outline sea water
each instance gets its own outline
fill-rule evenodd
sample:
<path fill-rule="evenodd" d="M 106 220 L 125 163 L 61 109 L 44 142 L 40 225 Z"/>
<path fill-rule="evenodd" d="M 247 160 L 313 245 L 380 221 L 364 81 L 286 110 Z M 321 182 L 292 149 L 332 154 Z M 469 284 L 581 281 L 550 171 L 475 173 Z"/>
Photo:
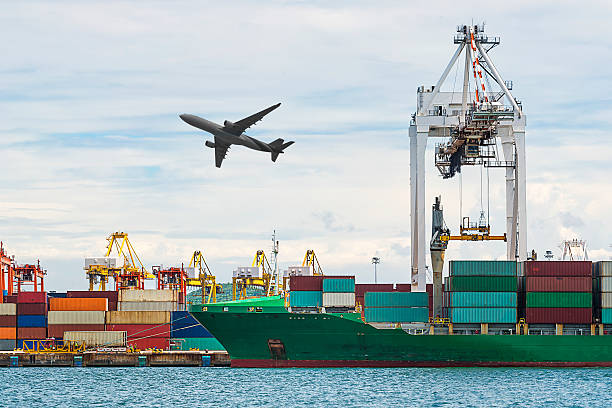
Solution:
<path fill-rule="evenodd" d="M 350 369 L 334 368 L 322 369 L 249 369 L 213 368 L 1 368 L 0 406 L 28 407 L 32 406 L 111 407 L 290 407 L 294 406 L 309 407 L 409 407 L 416 406 L 439 407 L 612 407 L 612 369 L 600 368 L 567 369 L 545 368 L 434 368 Z"/>

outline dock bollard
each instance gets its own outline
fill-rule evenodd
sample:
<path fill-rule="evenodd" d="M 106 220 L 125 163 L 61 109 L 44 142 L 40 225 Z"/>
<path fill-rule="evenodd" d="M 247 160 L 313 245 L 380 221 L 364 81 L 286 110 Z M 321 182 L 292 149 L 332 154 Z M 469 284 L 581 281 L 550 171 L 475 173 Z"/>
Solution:
<path fill-rule="evenodd" d="M 79 356 L 75 355 L 73 359 L 73 366 L 76 367 L 83 367 L 82 360 L 82 356 Z"/>
<path fill-rule="evenodd" d="M 205 367 L 210 367 L 211 363 L 211 356 L 207 355 L 202 355 L 202 366 Z"/>
<path fill-rule="evenodd" d="M 147 363 L 147 356 L 138 356 L 138 367 L 146 367 Z"/>
<path fill-rule="evenodd" d="M 12 367 L 19 367 L 19 356 L 10 356 L 9 362 L 9 366 Z"/>

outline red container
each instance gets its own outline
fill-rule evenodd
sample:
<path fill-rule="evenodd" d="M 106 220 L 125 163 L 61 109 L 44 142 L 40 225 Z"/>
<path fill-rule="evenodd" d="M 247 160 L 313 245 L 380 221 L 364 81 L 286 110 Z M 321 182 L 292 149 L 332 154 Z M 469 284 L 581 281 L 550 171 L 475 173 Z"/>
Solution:
<path fill-rule="evenodd" d="M 40 328 L 36 327 L 18 327 L 17 330 L 17 339 L 47 339 L 47 328 L 45 327 Z"/>
<path fill-rule="evenodd" d="M 127 342 L 128 346 L 132 346 L 138 349 L 143 350 L 153 348 L 164 350 L 169 350 L 169 346 L 170 338 L 147 338 L 135 340 L 131 340 L 128 338 Z"/>
<path fill-rule="evenodd" d="M 4 303 L 17 303 L 17 295 L 6 295 L 8 296 L 4 296 L 3 299 Z"/>
<path fill-rule="evenodd" d="M 363 297 L 366 292 L 392 292 L 394 289 L 392 284 L 355 284 L 355 293 L 357 297 Z"/>
<path fill-rule="evenodd" d="M 118 291 L 68 291 L 66 297 L 69 298 L 107 298 L 109 301 L 109 303 L 118 301 Z"/>
<path fill-rule="evenodd" d="M 17 303 L 17 315 L 47 315 L 48 311 L 46 303 Z"/>
<path fill-rule="evenodd" d="M 17 325 L 17 316 L 15 315 L 0 315 L 0 327 L 16 327 Z"/>
<path fill-rule="evenodd" d="M 526 277 L 526 292 L 592 292 L 592 277 L 579 277 L 567 276 L 559 277 L 537 276 Z"/>
<path fill-rule="evenodd" d="M 21 292 L 17 294 L 17 303 L 47 303 L 47 293 L 38 291 L 39 292 Z"/>
<path fill-rule="evenodd" d="M 526 323 L 533 323 L 554 324 L 558 323 L 577 324 L 590 324 L 592 321 L 592 308 L 526 308 Z"/>
<path fill-rule="evenodd" d="M 291 276 L 289 282 L 289 289 L 296 291 L 323 291 L 323 276 Z"/>
<path fill-rule="evenodd" d="M 171 328 L 170 324 L 157 325 L 151 324 L 136 324 L 132 325 L 126 324 L 106 324 L 106 331 L 127 331 L 128 340 L 131 337 L 135 338 L 148 337 L 164 337 L 169 338 L 170 336 Z"/>
<path fill-rule="evenodd" d="M 72 324 L 55 324 L 48 326 L 48 337 L 57 338 L 63 338 L 66 331 L 105 331 L 105 325 L 87 324 L 80 325 Z"/>
<path fill-rule="evenodd" d="M 579 276 L 588 277 L 592 276 L 592 261 L 528 261 L 524 263 L 524 274 L 526 277 L 535 276 Z"/>
<path fill-rule="evenodd" d="M 411 292 L 412 286 L 411 284 L 403 283 L 397 283 L 395 286 L 395 291 L 402 292 Z"/>

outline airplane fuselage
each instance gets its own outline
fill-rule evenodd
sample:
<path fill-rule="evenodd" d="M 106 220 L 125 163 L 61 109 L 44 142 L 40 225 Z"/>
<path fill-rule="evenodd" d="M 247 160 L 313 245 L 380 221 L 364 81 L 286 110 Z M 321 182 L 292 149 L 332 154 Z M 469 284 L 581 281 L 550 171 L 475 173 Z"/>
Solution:
<path fill-rule="evenodd" d="M 238 136 L 225 131 L 223 126 L 195 115 L 188 114 L 180 115 L 181 119 L 190 125 L 205 131 L 213 135 L 226 145 L 241 145 L 249 148 L 255 150 L 267 152 L 272 152 L 272 150 L 268 144 L 260 141 L 249 136 L 244 133 L 242 133 Z"/>

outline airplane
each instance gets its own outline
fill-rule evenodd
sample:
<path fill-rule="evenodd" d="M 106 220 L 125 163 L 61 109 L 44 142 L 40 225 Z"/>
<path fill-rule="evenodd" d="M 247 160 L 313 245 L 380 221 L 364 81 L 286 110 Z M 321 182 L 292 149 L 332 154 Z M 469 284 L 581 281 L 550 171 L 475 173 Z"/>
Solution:
<path fill-rule="evenodd" d="M 294 143 L 293 141 L 285 142 L 282 138 L 277 139 L 270 143 L 266 143 L 249 136 L 244 133 L 248 128 L 260 121 L 263 117 L 277 108 L 282 104 L 279 103 L 236 122 L 225 120 L 223 126 L 194 115 L 188 114 L 181 114 L 180 118 L 190 125 L 210 133 L 214 136 L 214 142 L 206 141 L 205 146 L 215 149 L 215 165 L 219 169 L 231 144 L 242 145 L 251 149 L 271 153 L 271 160 L 275 162 L 279 154 L 284 152 L 285 149 Z"/>

